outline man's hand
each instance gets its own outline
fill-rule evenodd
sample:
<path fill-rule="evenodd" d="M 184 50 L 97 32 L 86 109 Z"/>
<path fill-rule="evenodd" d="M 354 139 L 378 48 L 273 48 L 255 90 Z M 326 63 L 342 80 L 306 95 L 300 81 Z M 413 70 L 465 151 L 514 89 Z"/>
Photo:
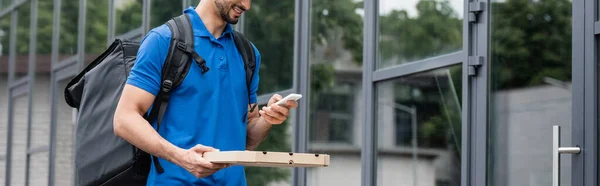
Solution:
<path fill-rule="evenodd" d="M 218 164 L 212 163 L 208 161 L 203 158 L 203 152 L 213 152 L 218 150 L 211 147 L 201 145 L 197 145 L 184 151 L 177 162 L 178 165 L 184 168 L 198 178 L 201 178 L 209 176 L 218 171 L 231 165 L 229 164 Z"/>
<path fill-rule="evenodd" d="M 286 121 L 288 114 L 289 116 L 289 110 L 292 108 L 296 108 L 298 105 L 296 101 L 287 101 L 287 104 L 284 106 L 273 104 L 284 98 L 280 95 L 278 94 L 274 94 L 270 99 L 266 107 L 263 107 L 259 112 L 261 115 L 265 120 L 266 121 L 271 124 L 281 124 L 285 119 Z"/>

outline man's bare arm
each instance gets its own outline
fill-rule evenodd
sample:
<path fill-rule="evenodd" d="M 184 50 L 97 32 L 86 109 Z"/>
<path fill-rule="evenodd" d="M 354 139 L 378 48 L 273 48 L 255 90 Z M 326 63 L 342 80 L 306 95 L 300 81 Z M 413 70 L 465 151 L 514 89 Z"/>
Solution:
<path fill-rule="evenodd" d="M 254 150 L 264 139 L 267 135 L 272 125 L 279 124 L 286 120 L 289 114 L 289 110 L 292 108 L 296 108 L 298 105 L 296 101 L 288 101 L 286 106 L 282 106 L 274 104 L 275 103 L 283 98 L 279 94 L 273 95 L 269 101 L 268 106 L 264 107 L 261 109 L 255 109 L 250 113 L 251 104 L 249 107 L 248 121 L 247 130 L 247 137 L 246 150 Z"/>
<path fill-rule="evenodd" d="M 267 135 L 272 125 L 265 121 L 264 118 L 261 117 L 257 114 L 259 113 L 258 108 L 255 108 L 252 113 L 250 110 L 251 106 L 249 106 L 248 122 L 247 129 L 247 136 L 246 149 L 249 150 L 255 150 L 264 139 Z"/>
<path fill-rule="evenodd" d="M 229 166 L 229 164 L 214 164 L 203 159 L 202 156 L 203 152 L 217 151 L 217 149 L 199 144 L 189 149 L 183 149 L 172 144 L 160 136 L 155 130 L 143 117 L 154 101 L 155 96 L 139 88 L 127 84 L 124 88 L 115 113 L 114 120 L 114 133 L 118 136 L 126 140 L 137 147 L 157 157 L 167 160 L 184 168 L 198 178 L 206 177 L 223 168 Z"/>
<path fill-rule="evenodd" d="M 175 163 L 176 157 L 184 153 L 184 149 L 179 148 L 162 138 L 143 117 L 152 104 L 155 98 L 155 96 L 137 87 L 126 84 L 115 112 L 114 121 L 114 131 L 116 135 L 126 140 L 141 149 L 153 155 Z"/>

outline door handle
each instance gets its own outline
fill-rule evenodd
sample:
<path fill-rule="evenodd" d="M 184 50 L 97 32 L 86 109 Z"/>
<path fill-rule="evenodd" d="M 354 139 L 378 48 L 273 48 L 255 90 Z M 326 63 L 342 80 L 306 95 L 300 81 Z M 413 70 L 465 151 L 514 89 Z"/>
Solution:
<path fill-rule="evenodd" d="M 553 127 L 553 142 L 552 146 L 553 152 L 553 159 L 552 180 L 552 185 L 555 186 L 559 186 L 560 184 L 560 180 L 559 176 L 560 172 L 560 154 L 578 154 L 582 151 L 580 147 L 560 147 L 560 126 L 556 125 L 554 126 Z"/>

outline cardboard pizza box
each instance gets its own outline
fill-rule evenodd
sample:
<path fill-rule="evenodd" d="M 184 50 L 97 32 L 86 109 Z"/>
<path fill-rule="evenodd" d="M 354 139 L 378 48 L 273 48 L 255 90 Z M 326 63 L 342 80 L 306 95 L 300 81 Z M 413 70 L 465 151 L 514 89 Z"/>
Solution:
<path fill-rule="evenodd" d="M 305 153 L 281 152 L 257 151 L 223 151 L 219 152 L 206 152 L 203 154 L 203 158 L 213 163 L 229 163 L 235 165 L 266 167 L 328 167 L 330 162 L 330 158 L 328 154 Z"/>

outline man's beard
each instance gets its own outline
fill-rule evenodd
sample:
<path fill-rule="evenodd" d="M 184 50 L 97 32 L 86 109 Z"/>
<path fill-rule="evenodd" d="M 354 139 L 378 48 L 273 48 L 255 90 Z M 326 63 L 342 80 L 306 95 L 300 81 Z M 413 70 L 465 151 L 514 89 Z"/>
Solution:
<path fill-rule="evenodd" d="M 232 5 L 226 6 L 225 7 L 225 3 L 222 1 L 218 1 L 220 2 L 215 1 L 215 4 L 220 15 L 223 20 L 231 24 L 237 24 L 237 23 L 239 19 L 230 18 L 229 13 L 232 9 Z M 227 7 L 229 8 L 224 8 Z"/>

